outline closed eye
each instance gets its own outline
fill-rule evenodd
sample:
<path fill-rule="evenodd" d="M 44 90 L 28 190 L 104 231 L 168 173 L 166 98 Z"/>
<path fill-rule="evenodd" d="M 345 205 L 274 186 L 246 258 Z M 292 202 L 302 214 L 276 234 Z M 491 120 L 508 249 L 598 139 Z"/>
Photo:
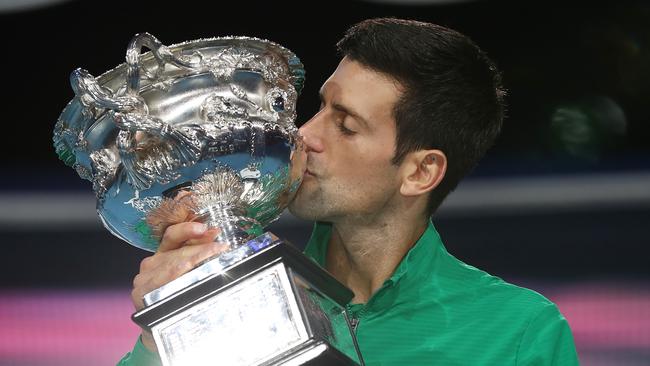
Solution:
<path fill-rule="evenodd" d="M 342 119 L 336 122 L 336 123 L 339 130 L 342 134 L 347 136 L 351 136 L 356 134 L 356 132 L 346 127 Z"/>

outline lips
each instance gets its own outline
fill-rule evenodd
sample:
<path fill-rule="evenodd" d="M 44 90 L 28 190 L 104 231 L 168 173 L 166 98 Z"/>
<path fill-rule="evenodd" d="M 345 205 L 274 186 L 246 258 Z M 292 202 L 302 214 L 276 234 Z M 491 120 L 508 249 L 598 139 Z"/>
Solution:
<path fill-rule="evenodd" d="M 310 176 L 314 177 L 317 175 L 314 171 L 313 166 L 313 162 L 314 158 L 308 154 L 306 155 L 305 166 L 304 177 Z"/>
<path fill-rule="evenodd" d="M 310 176 L 315 177 L 316 175 L 316 174 L 312 172 L 308 167 L 305 171 L 304 175 L 306 176 Z"/>

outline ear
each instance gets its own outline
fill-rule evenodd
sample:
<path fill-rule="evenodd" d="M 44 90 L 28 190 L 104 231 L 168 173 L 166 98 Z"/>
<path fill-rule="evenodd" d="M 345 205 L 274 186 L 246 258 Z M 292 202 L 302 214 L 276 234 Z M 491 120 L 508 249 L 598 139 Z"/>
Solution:
<path fill-rule="evenodd" d="M 431 149 L 433 150 L 419 150 L 408 154 L 402 163 L 401 169 L 402 173 L 402 184 L 400 188 L 400 193 L 405 196 L 417 196 L 429 192 L 439 185 L 445 175 L 447 164 L 447 159 L 445 154 L 439 150 Z"/>

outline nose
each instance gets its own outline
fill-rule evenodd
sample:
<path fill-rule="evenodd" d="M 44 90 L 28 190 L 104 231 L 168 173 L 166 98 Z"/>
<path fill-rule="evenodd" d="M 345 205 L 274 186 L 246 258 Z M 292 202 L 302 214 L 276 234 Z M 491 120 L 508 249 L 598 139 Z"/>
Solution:
<path fill-rule="evenodd" d="M 322 110 L 315 115 L 308 121 L 300 127 L 299 131 L 303 139 L 304 147 L 307 152 L 322 152 L 324 148 L 323 137 L 322 122 Z"/>

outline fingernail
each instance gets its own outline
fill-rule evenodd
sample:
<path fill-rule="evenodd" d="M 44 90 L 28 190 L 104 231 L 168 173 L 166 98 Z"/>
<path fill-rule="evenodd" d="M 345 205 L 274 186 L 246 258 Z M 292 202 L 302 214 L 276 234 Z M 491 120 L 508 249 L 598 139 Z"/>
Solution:
<path fill-rule="evenodd" d="M 197 234 L 202 234 L 206 232 L 208 228 L 206 224 L 200 223 L 196 223 L 193 227 L 194 232 Z"/>

